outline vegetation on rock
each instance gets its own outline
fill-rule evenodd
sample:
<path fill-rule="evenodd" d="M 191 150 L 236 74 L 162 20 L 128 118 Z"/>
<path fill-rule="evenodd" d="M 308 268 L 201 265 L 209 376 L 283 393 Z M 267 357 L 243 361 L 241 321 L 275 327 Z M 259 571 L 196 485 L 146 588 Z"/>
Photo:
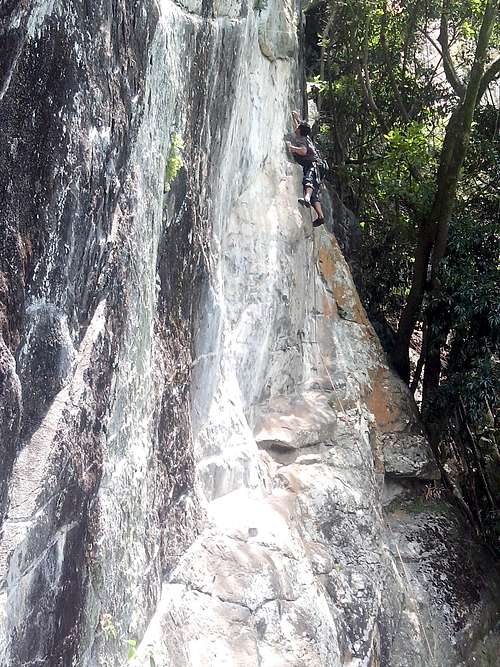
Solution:
<path fill-rule="evenodd" d="M 175 131 L 171 138 L 171 142 L 165 165 L 164 184 L 164 192 L 168 192 L 172 182 L 175 178 L 179 169 L 183 166 L 183 161 L 181 155 L 182 139 Z"/>

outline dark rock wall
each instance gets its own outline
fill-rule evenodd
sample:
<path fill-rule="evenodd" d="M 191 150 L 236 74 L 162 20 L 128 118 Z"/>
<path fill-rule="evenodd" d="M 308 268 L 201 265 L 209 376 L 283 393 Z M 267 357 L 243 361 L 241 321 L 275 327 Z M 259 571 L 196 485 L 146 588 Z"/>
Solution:
<path fill-rule="evenodd" d="M 3 520 L 8 481 L 12 464 L 14 459 L 21 418 L 21 386 L 15 368 L 15 362 L 11 352 L 0 337 L 0 453 L 2 464 L 0 474 L 0 519 Z"/>
<path fill-rule="evenodd" d="M 52 4 L 9 3 L 2 12 L 0 52 L 3 65 L 1 86 L 0 161 L 2 234 L 0 240 L 1 329 L 4 341 L 17 360 L 17 370 L 23 385 L 23 411 L 22 440 L 30 436 L 71 371 L 73 348 L 77 349 L 98 302 L 107 291 L 110 279 L 116 295 L 120 286 L 116 278 L 118 260 L 110 259 L 112 249 L 106 241 L 119 200 L 127 197 L 117 176 L 127 164 L 141 115 L 136 110 L 143 102 L 147 47 L 156 18 L 148 3 L 65 2 L 64 12 L 44 13 Z M 1 474 L 9 474 L 7 465 Z"/>
<path fill-rule="evenodd" d="M 172 569 L 197 530 L 199 511 L 193 494 L 194 472 L 189 394 L 194 330 L 200 327 L 198 305 L 207 288 L 210 265 L 209 241 L 212 218 L 213 185 L 218 181 L 241 50 L 240 27 L 184 14 L 174 7 L 161 26 L 155 2 L 71 2 L 60 4 L 50 2 L 4 7 L 0 48 L 4 65 L 0 101 L 2 113 L 0 157 L 2 188 L 0 272 L 2 436 L 0 495 L 6 514 L 0 538 L 0 662 L 11 664 L 122 664 L 129 639 L 140 635 L 158 598 L 162 577 Z M 164 183 L 163 169 L 175 133 L 181 135 L 183 163 L 172 182 Z M 211 18 L 215 10 L 206 3 L 200 13 Z"/>
<path fill-rule="evenodd" d="M 192 484 L 187 388 L 190 366 L 190 324 L 201 267 L 198 236 L 192 235 L 196 183 L 183 192 L 180 183 L 171 191 L 177 205 L 177 225 L 167 234 L 152 233 L 161 216 L 162 167 L 155 161 L 150 179 L 154 203 L 147 207 L 142 201 L 136 165 L 139 135 L 158 100 L 145 88 L 155 53 L 152 44 L 158 20 L 155 2 L 10 3 L 3 7 L 1 19 L 0 223 L 1 439 L 0 503 L 5 504 L 6 484 L 10 478 L 11 493 L 1 537 L 2 602 L 1 663 L 12 665 L 68 665 L 107 639 L 101 618 L 112 617 L 121 643 L 116 656 L 127 654 L 120 621 L 138 601 L 129 596 L 122 580 L 108 576 L 121 562 L 105 563 L 108 545 L 99 545 L 104 514 L 97 494 L 112 453 L 107 438 L 114 429 L 126 432 L 124 424 L 130 421 L 130 395 L 142 380 L 129 390 L 117 370 L 145 336 L 140 320 L 145 311 L 155 313 L 144 293 L 155 290 L 154 271 L 158 265 L 161 317 L 147 325 L 159 333 L 155 353 L 158 366 L 157 407 L 152 416 L 142 486 L 150 492 L 147 511 L 137 539 L 150 547 L 151 570 L 141 583 L 144 616 L 155 601 L 161 573 L 176 550 L 160 533 L 176 503 Z M 204 90 L 193 81 L 189 87 L 192 105 L 203 104 Z M 198 146 L 202 108 L 192 119 L 192 146 Z M 119 525 L 111 540 L 124 551 Z M 145 263 L 153 264 L 153 278 L 142 275 Z M 164 135 L 158 141 L 165 151 L 166 129 L 158 128 Z M 197 41 L 201 50 L 207 42 L 203 36 Z M 197 234 L 206 234 L 200 221 Z M 155 544 L 165 544 L 157 554 Z"/>

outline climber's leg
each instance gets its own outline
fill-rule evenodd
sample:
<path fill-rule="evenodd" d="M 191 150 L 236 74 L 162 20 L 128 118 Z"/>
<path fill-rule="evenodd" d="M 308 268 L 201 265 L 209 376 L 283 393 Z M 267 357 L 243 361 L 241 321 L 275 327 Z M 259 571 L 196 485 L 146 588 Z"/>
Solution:
<path fill-rule="evenodd" d="M 313 221 L 313 227 L 317 227 L 321 225 L 325 222 L 320 201 L 319 203 L 319 200 L 313 204 L 313 207 L 316 212 L 318 217 Z"/>
<path fill-rule="evenodd" d="M 311 206 L 311 198 L 313 191 L 313 187 L 307 186 L 309 187 L 304 187 L 304 197 L 298 199 L 298 202 L 302 205 L 308 208 Z"/>
<path fill-rule="evenodd" d="M 310 201 L 317 215 L 317 219 L 313 221 L 313 226 L 315 227 L 319 226 L 324 223 L 324 217 L 319 197 L 319 183 L 315 174 L 314 173 L 313 182 L 313 189 L 311 194 Z"/>
<path fill-rule="evenodd" d="M 312 202 L 311 197 L 313 196 L 315 179 L 315 173 L 314 165 L 308 166 L 303 166 L 303 185 L 304 197 L 298 200 L 300 204 L 309 208 Z"/>
<path fill-rule="evenodd" d="M 318 218 L 324 221 L 324 218 L 322 208 L 319 199 L 317 199 L 312 205 L 314 209 L 317 214 Z"/>

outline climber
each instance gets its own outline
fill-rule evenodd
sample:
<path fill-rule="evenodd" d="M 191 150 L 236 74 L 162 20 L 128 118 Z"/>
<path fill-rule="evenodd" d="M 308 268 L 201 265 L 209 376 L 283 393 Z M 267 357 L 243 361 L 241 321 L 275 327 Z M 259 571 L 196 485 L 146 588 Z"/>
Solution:
<path fill-rule="evenodd" d="M 293 142 L 287 141 L 286 144 L 293 156 L 295 161 L 301 165 L 303 169 L 303 179 L 304 197 L 297 200 L 301 205 L 307 208 L 313 207 L 317 214 L 317 218 L 313 222 L 313 227 L 318 227 L 324 223 L 324 217 L 318 195 L 320 182 L 316 163 L 319 159 L 318 153 L 312 141 L 309 136 L 311 132 L 311 126 L 306 122 L 301 120 L 297 111 L 292 111 L 292 123 L 295 136 Z"/>

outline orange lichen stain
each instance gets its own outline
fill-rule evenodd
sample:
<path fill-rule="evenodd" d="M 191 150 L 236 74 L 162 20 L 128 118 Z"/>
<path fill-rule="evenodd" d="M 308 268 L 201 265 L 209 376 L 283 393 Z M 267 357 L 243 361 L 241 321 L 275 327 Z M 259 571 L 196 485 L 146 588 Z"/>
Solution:
<path fill-rule="evenodd" d="M 325 279 L 329 282 L 331 282 L 333 278 L 335 269 L 334 264 L 333 257 L 331 253 L 326 251 L 328 250 L 323 247 L 319 249 L 319 264 L 321 273 Z"/>
<path fill-rule="evenodd" d="M 343 308 L 352 314 L 352 320 L 363 326 L 367 326 L 371 333 L 371 327 L 363 307 L 353 289 L 349 289 L 349 287 L 341 284 L 334 284 L 332 287 L 333 296 L 335 301 Z"/>
<path fill-rule="evenodd" d="M 383 431 L 391 424 L 395 422 L 395 416 L 390 397 L 382 381 L 385 374 L 384 369 L 380 367 L 376 369 L 368 369 L 372 390 L 366 401 L 369 409 L 375 417 L 378 428 Z"/>
<path fill-rule="evenodd" d="M 331 317 L 335 318 L 336 317 L 336 313 L 332 307 L 331 306 L 330 300 L 327 294 L 323 294 L 322 304 L 323 316 L 326 317 Z"/>
<path fill-rule="evenodd" d="M 334 301 L 347 311 L 352 313 L 352 319 L 359 324 L 367 327 L 371 330 L 368 319 L 353 284 L 336 279 L 336 273 L 335 268 L 337 264 L 341 264 L 345 265 L 345 261 L 335 239 L 331 240 L 331 248 L 320 247 L 319 252 L 319 270 L 324 280 L 328 285 L 332 292 Z"/>

